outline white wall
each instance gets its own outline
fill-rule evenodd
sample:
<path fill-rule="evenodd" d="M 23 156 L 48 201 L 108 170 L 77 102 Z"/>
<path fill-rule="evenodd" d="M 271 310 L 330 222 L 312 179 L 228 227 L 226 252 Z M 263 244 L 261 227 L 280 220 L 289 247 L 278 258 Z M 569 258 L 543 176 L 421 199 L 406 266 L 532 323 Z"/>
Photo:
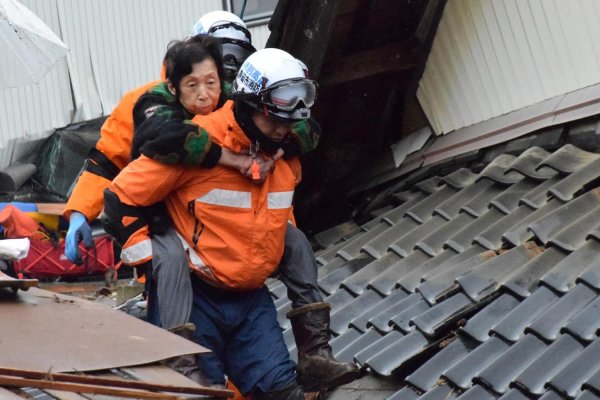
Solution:
<path fill-rule="evenodd" d="M 20 0 L 38 16 L 71 48 L 69 55 L 55 65 L 39 84 L 11 89 L 0 90 L 0 169 L 8 166 L 31 148 L 30 141 L 47 137 L 54 129 L 66 126 L 70 123 L 88 120 L 108 115 L 119 101 L 123 93 L 148 81 L 159 77 L 161 61 L 169 41 L 189 35 L 196 20 L 204 13 L 222 8 L 222 0 L 171 0 L 167 2 L 159 0 Z M 262 49 L 269 33 L 265 25 L 251 29 L 255 46 Z"/>
<path fill-rule="evenodd" d="M 534 104 L 599 83 L 600 73 L 600 1 L 594 0 L 448 0 L 417 93 L 418 98 L 436 134 L 444 134 L 491 119 Z"/>

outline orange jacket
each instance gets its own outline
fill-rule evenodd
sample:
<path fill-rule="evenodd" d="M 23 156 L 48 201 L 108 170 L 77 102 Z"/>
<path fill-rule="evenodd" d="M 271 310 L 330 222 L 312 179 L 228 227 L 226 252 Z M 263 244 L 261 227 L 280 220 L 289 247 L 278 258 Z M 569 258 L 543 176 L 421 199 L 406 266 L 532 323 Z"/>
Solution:
<path fill-rule="evenodd" d="M 104 155 L 113 164 L 116 169 L 115 175 L 129 163 L 133 136 L 133 108 L 139 97 L 161 81 L 156 79 L 126 93 L 102 126 L 99 139 L 95 149 Z M 88 221 L 92 221 L 99 215 L 103 208 L 103 190 L 109 186 L 113 176 L 104 176 L 91 172 L 86 169 L 81 174 L 67 202 L 64 215 L 68 218 L 72 211 L 78 211 L 85 215 Z M 92 160 L 88 159 L 87 163 L 97 164 Z"/>
<path fill-rule="evenodd" d="M 217 166 L 210 170 L 163 164 L 142 156 L 123 170 L 110 186 L 121 202 L 130 206 L 143 206 L 153 204 L 164 199 L 169 213 L 189 255 L 190 265 L 200 276 L 218 286 L 233 290 L 250 290 L 262 286 L 267 278 L 276 270 L 283 253 L 285 231 L 291 211 L 293 194 L 299 175 L 300 166 L 297 158 L 289 160 L 278 159 L 275 168 L 263 185 L 256 185 L 233 169 Z M 250 142 L 236 122 L 233 115 L 233 102 L 229 101 L 219 110 L 207 116 L 198 116 L 194 119 L 210 132 L 214 141 L 235 152 L 248 150 Z M 145 261 L 151 256 L 151 247 L 147 229 L 140 229 L 125 243 L 121 258 L 132 264 Z"/>

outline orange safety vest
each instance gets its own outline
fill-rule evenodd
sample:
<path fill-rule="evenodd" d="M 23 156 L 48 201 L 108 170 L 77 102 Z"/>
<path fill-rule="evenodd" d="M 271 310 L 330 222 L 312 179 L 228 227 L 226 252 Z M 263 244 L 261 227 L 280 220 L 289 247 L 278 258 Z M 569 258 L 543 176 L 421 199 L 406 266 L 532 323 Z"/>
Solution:
<path fill-rule="evenodd" d="M 124 168 L 130 161 L 131 149 L 133 137 L 133 109 L 136 102 L 146 91 L 160 82 L 160 80 L 155 80 L 147 83 L 126 93 L 101 128 L 100 137 L 96 145 L 96 149 L 103 153 L 118 169 Z M 90 172 L 84 170 L 80 176 L 66 205 L 64 214 L 67 220 L 72 211 L 78 211 L 85 215 L 88 221 L 95 220 L 102 210 L 104 203 L 103 192 L 110 184 L 110 180 Z"/>
<path fill-rule="evenodd" d="M 143 156 L 129 164 L 113 182 L 110 188 L 124 204 L 135 206 L 143 206 L 153 204 L 164 199 L 176 229 L 188 254 L 190 267 L 204 279 L 217 286 L 239 291 L 255 289 L 263 285 L 265 281 L 276 269 L 283 254 L 286 227 L 291 213 L 294 190 L 299 178 L 300 164 L 297 158 L 289 160 L 278 159 L 274 169 L 262 185 L 256 185 L 235 170 L 218 165 L 211 170 L 181 166 L 165 165 Z M 193 119 L 209 132 L 214 140 L 222 146 L 235 152 L 248 151 L 250 142 L 236 122 L 233 113 L 233 102 L 229 101 L 220 109 L 207 116 L 197 116 Z M 141 229 L 128 240 L 121 253 L 121 258 L 132 265 L 148 260 L 152 251 L 147 229 Z"/>

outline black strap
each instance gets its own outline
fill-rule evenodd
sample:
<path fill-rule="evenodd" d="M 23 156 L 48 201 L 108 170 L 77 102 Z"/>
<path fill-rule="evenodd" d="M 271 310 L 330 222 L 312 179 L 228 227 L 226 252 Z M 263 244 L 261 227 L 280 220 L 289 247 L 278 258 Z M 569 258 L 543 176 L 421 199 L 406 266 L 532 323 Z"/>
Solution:
<path fill-rule="evenodd" d="M 118 174 L 120 170 L 106 155 L 95 148 L 95 147 L 90 150 L 88 157 L 87 164 L 85 169 L 89 172 L 107 179 L 112 181 Z"/>

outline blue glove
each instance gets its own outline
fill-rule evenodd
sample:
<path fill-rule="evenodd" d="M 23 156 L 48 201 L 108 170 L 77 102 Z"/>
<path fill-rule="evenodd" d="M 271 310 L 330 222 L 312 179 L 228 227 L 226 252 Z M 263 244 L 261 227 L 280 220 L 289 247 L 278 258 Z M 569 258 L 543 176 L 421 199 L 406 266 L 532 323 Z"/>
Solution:
<path fill-rule="evenodd" d="M 65 252 L 65 256 L 72 262 L 78 265 L 82 263 L 81 254 L 79 250 L 79 242 L 83 240 L 85 247 L 89 248 L 93 246 L 91 228 L 89 225 L 85 216 L 79 212 L 73 211 L 71 214 L 69 227 L 66 235 Z"/>

